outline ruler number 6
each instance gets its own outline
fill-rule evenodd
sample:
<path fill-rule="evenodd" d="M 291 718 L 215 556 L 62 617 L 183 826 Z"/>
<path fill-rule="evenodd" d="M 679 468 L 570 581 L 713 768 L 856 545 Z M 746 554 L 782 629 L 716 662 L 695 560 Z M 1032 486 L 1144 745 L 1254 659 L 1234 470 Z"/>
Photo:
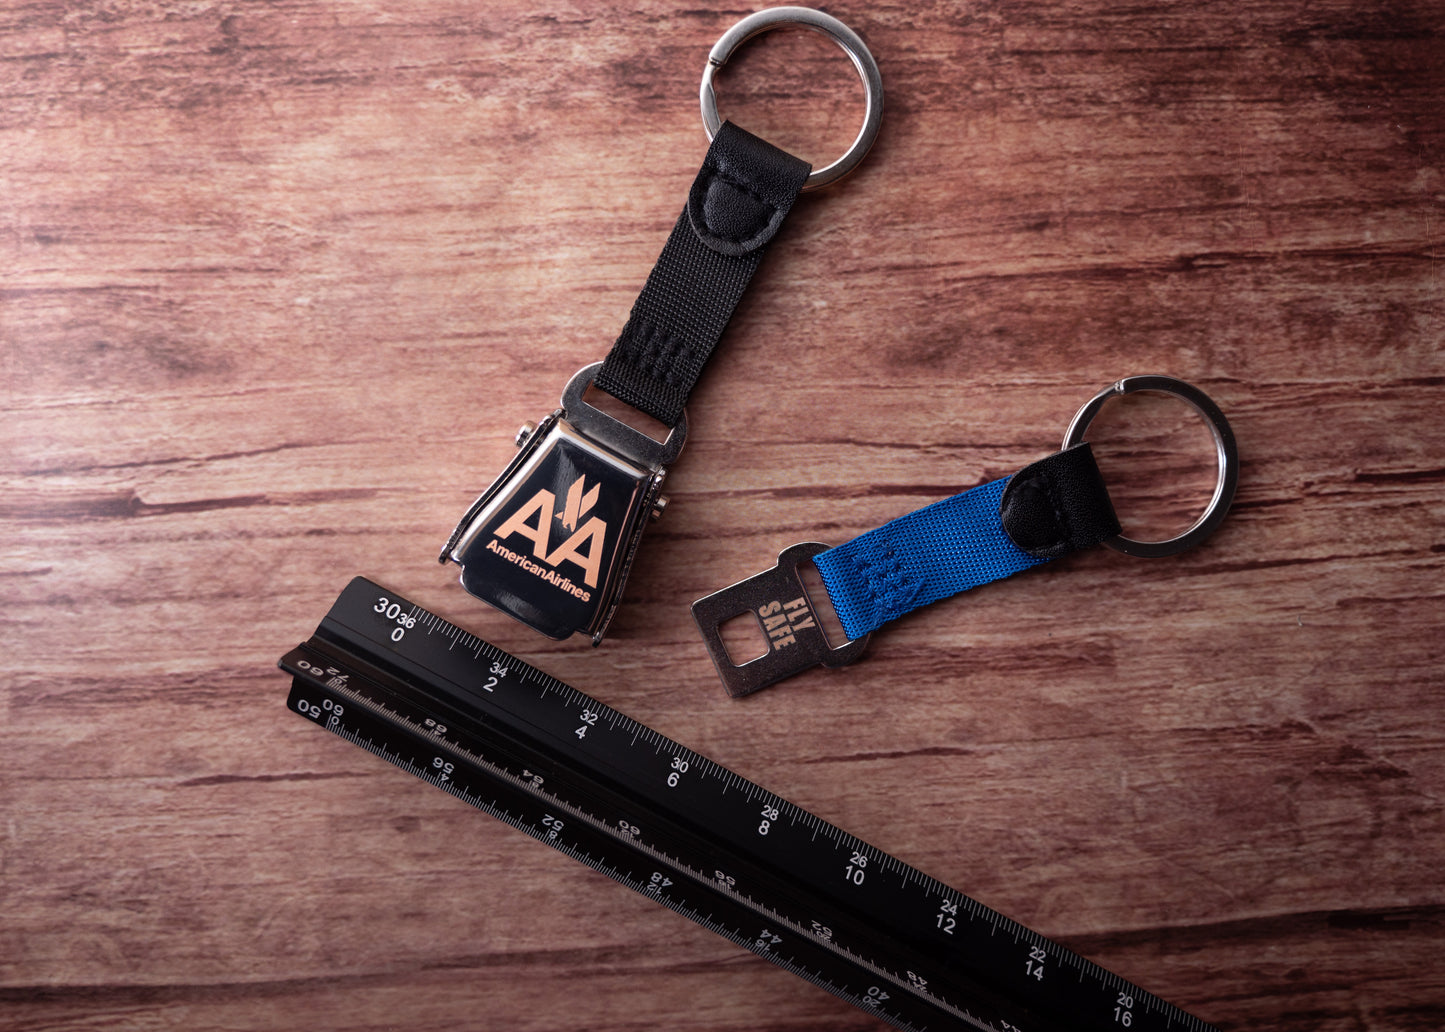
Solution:
<path fill-rule="evenodd" d="M 667 777 L 667 785 L 670 787 L 676 787 L 679 783 L 681 774 L 686 773 L 689 769 L 689 762 L 679 757 L 674 757 L 671 762 L 671 770 Z"/>

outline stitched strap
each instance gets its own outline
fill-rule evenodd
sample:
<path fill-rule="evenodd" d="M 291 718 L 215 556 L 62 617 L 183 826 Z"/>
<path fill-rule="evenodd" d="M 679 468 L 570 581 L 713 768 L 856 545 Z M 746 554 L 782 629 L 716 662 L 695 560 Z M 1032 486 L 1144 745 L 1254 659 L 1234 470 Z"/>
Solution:
<path fill-rule="evenodd" d="M 905 515 L 813 558 L 846 636 L 854 640 L 907 612 L 977 586 L 1009 576 L 1118 533 L 1120 528 L 1087 442 L 1030 465 L 1013 476 L 991 482 Z"/>
<path fill-rule="evenodd" d="M 777 233 L 811 170 L 809 165 L 727 122 L 718 131 L 689 193 L 687 203 L 633 307 L 629 319 L 594 380 L 595 386 L 671 427 L 679 422 L 687 399 L 770 243 Z"/>

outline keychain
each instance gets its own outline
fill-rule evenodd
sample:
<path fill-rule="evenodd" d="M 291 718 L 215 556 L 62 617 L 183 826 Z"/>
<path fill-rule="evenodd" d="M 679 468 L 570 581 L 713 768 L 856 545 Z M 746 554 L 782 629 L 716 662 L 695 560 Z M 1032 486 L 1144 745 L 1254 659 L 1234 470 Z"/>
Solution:
<path fill-rule="evenodd" d="M 582 631 L 599 644 L 616 609 L 646 522 L 660 517 L 667 500 L 659 493 L 668 466 L 678 457 L 688 430 L 684 405 L 763 256 L 800 192 L 832 184 L 854 170 L 872 145 L 881 121 L 882 89 L 878 67 L 861 39 L 835 18 L 807 8 L 787 7 L 765 10 L 737 22 L 711 50 L 700 90 L 703 119 L 711 144 L 686 203 L 617 340 L 604 361 L 583 368 L 565 385 L 560 408 L 536 426 L 527 423 L 517 435 L 518 455 L 465 514 L 438 558 L 461 565 L 461 583 L 470 593 L 554 640 Z M 863 80 L 866 105 L 863 128 L 842 158 L 819 170 L 719 118 L 712 79 L 738 46 L 759 33 L 788 25 L 824 33 L 844 50 Z M 583 396 L 590 385 L 661 422 L 669 431 L 659 442 L 587 402 Z"/>
<path fill-rule="evenodd" d="M 1218 527 L 1234 498 L 1238 473 L 1237 443 L 1225 416 L 1207 395 L 1194 386 L 1168 376 L 1150 375 L 1125 378 L 1104 389 L 1083 406 L 1067 428 L 1062 450 L 1002 478 L 909 513 L 836 548 L 810 541 L 784 548 L 775 567 L 696 601 L 691 608 L 713 661 L 730 696 L 744 696 L 815 665 L 837 668 L 860 657 L 873 630 L 919 607 L 1101 542 L 1129 556 L 1167 557 L 1198 544 Z M 1184 399 L 1207 420 L 1219 462 L 1214 493 L 1202 516 L 1185 533 L 1161 542 L 1138 541 L 1123 536 L 1106 486 L 1083 434 L 1108 399 L 1141 391 L 1164 392 Z M 766 655 L 735 665 L 722 642 L 720 626 L 749 611 L 757 617 L 770 647 Z M 849 640 L 833 648 L 822 631 L 816 608 L 798 573 L 799 565 L 811 559 L 820 573 L 828 598 Z"/>

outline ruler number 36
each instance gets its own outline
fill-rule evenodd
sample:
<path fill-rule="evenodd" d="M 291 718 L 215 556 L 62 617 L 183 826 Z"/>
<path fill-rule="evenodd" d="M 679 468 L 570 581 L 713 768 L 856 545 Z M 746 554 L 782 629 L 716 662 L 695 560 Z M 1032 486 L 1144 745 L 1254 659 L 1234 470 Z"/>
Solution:
<path fill-rule="evenodd" d="M 390 637 L 393 642 L 400 642 L 405 634 L 406 630 L 416 626 L 417 618 L 414 611 L 410 612 L 403 610 L 400 604 L 391 601 L 388 597 L 381 596 L 373 607 L 373 611 L 382 615 L 385 620 L 394 622 L 398 625 L 391 631 Z"/>

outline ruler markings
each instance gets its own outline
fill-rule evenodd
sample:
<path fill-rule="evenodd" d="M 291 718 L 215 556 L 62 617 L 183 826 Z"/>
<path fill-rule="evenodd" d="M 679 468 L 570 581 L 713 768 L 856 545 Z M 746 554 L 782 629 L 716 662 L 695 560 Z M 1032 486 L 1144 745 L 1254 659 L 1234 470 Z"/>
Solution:
<path fill-rule="evenodd" d="M 1131 1032 L 1167 1032 L 1179 1023 L 1199 1032 L 1210 1027 L 850 834 L 416 606 L 394 626 L 384 616 L 395 595 L 358 577 L 344 592 L 313 638 L 281 662 L 294 675 L 291 708 L 350 741 L 638 892 L 682 914 L 901 1029 L 1053 1032 L 1119 1029 L 1115 990 L 1132 999 Z M 471 658 L 427 643 L 435 631 L 478 644 Z M 530 704 L 513 690 L 530 679 L 544 686 L 539 703 L 554 691 L 560 706 Z M 1042 952 L 1027 979 L 1021 947 L 988 946 L 1002 928 L 1008 939 Z M 788 823 L 759 816 L 759 800 L 789 815 Z M 497 792 L 488 806 L 473 788 L 484 785 Z M 495 662 L 490 671 L 474 665 L 485 651 Z M 988 919 L 988 933 L 968 931 L 981 916 Z M 961 906 L 971 922 L 944 921 Z M 406 622 L 424 627 L 426 635 L 408 635 Z M 1075 981 L 1061 978 L 1066 965 L 1079 971 Z M 350 725 L 372 731 L 364 740 Z M 638 741 L 654 746 L 648 759 Z M 843 849 L 854 854 L 845 871 Z"/>

